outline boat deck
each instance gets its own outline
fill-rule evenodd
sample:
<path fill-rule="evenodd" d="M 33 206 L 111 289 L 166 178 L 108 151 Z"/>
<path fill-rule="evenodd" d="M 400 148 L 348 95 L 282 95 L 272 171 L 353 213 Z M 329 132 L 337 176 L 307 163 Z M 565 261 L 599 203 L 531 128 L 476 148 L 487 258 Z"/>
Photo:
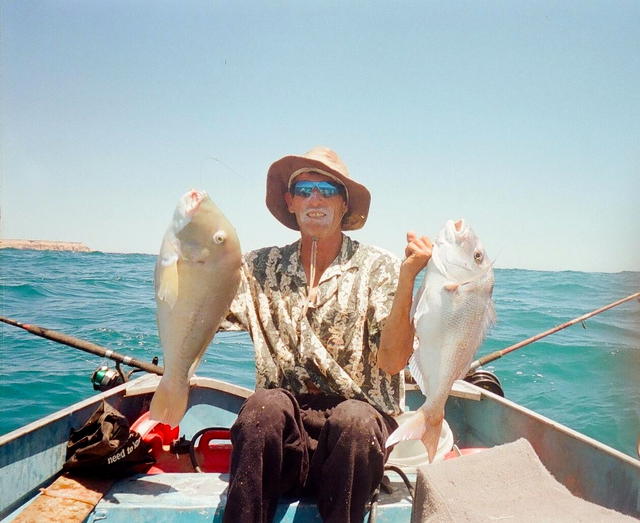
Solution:
<path fill-rule="evenodd" d="M 134 523 L 138 521 L 174 522 L 185 521 L 193 522 L 200 521 L 213 522 L 222 521 L 229 478 L 229 474 L 209 473 L 164 473 L 151 475 L 141 475 L 117 481 L 95 508 L 87 521 L 91 523 L 105 521 L 112 523 Z M 388 477 L 392 482 L 393 494 L 381 493 L 377 511 L 377 522 L 386 522 L 409 521 L 411 513 L 411 499 L 404 484 L 399 479 L 396 483 L 391 472 Z M 280 522 L 309 521 L 321 521 L 316 504 L 310 499 L 285 499 L 280 502 L 274 521 Z M 415 476 L 409 478 L 414 482 Z"/>

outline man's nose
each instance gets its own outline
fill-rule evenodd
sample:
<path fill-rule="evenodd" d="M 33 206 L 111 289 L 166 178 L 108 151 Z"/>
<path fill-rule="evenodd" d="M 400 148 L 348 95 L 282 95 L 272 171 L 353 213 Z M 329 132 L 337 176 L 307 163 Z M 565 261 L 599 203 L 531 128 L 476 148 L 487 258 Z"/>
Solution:
<path fill-rule="evenodd" d="M 313 188 L 313 189 L 309 198 L 310 201 L 322 200 L 325 198 L 322 194 L 317 188 Z"/>

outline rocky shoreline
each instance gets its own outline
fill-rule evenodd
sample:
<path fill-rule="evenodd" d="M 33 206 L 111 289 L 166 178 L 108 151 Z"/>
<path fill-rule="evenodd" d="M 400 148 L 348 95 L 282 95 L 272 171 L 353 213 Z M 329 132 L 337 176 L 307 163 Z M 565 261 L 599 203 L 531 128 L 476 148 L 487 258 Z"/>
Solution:
<path fill-rule="evenodd" d="M 46 250 L 63 251 L 86 252 L 92 252 L 92 249 L 80 242 L 66 242 L 60 241 L 38 240 L 12 239 L 0 239 L 0 249 L 7 248 L 27 250 Z"/>

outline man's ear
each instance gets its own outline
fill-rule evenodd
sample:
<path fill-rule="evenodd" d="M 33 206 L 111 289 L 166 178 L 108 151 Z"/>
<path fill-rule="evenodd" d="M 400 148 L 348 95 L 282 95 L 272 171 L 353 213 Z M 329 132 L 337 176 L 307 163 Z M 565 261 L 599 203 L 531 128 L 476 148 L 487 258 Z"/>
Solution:
<path fill-rule="evenodd" d="M 292 196 L 290 193 L 291 192 L 285 192 L 283 195 L 289 212 L 291 213 L 295 212 L 291 209 L 292 201 L 293 201 Z"/>

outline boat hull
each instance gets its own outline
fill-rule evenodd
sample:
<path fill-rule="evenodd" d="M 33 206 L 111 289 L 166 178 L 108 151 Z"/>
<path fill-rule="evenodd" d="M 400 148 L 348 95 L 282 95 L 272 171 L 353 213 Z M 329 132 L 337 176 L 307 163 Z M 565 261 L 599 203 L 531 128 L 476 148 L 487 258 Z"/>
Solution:
<path fill-rule="evenodd" d="M 523 437 L 529 441 L 548 470 L 576 496 L 632 516 L 640 517 L 640 461 L 615 450 L 508 400 L 469 384 L 455 388 L 447 403 L 446 417 L 459 447 L 489 447 L 511 442 Z M 159 378 L 149 375 L 119 386 L 103 394 L 99 394 L 6 435 L 0 438 L 0 518 L 12 519 L 38 492 L 58 475 L 65 460 L 67 438 L 71 430 L 81 426 L 102 401 L 107 401 L 133 422 L 147 409 Z M 142 475 L 116 482 L 88 520 L 99 521 L 108 515 L 108 521 L 221 521 L 228 478 L 226 474 L 169 473 L 152 476 Z M 244 400 L 253 391 L 213 379 L 193 377 L 188 411 L 180 427 L 182 433 L 189 439 L 203 427 L 231 425 Z M 411 502 L 400 480 L 394 477 L 396 492 L 382 497 L 377 521 L 409 521 L 411 512 Z M 319 513 L 311 500 L 284 500 L 280 503 L 278 515 L 281 521 L 319 521 Z M 415 409 L 425 400 L 419 391 L 410 387 L 407 393 L 407 407 Z M 415 469 L 408 473 L 415 479 Z"/>

